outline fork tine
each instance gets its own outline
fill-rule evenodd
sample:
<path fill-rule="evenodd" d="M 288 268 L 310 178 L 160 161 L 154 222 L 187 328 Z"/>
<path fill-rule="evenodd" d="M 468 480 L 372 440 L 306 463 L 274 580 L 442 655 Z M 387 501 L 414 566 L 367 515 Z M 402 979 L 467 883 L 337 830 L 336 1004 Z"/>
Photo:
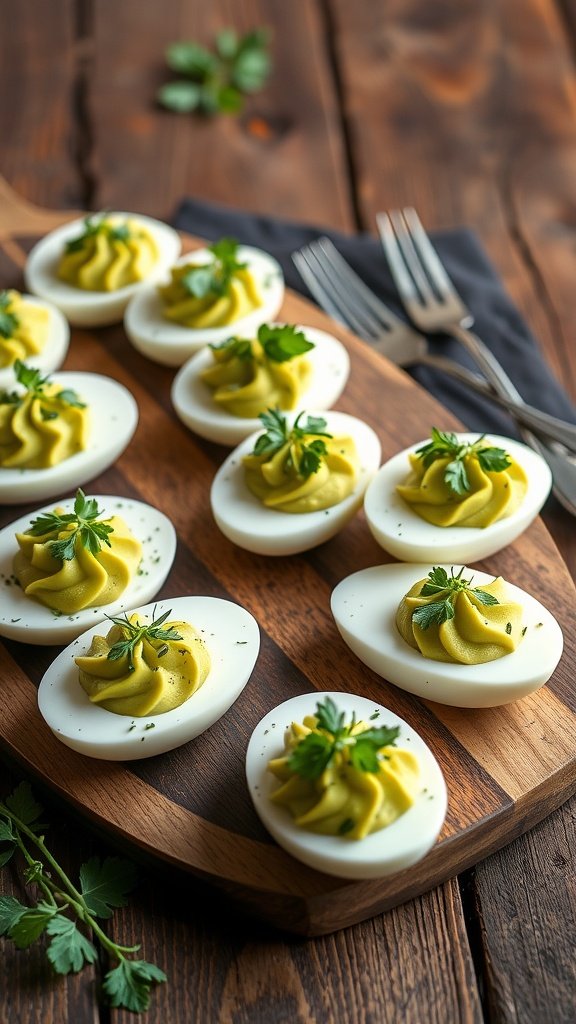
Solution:
<path fill-rule="evenodd" d="M 312 248 L 308 246 L 299 251 L 292 254 L 294 262 L 313 295 L 317 298 L 318 303 L 338 320 L 361 336 L 370 340 L 376 340 L 382 334 L 382 327 L 365 311 L 356 307 L 345 299 L 328 274 Z"/>
<path fill-rule="evenodd" d="M 440 294 L 445 293 L 452 295 L 456 294 L 453 284 L 445 270 L 414 208 L 408 206 L 402 212 L 415 248 L 430 277 Z"/>
<path fill-rule="evenodd" d="M 362 323 L 366 329 L 376 337 L 380 336 L 383 330 L 387 329 L 387 321 L 374 314 L 363 301 L 362 297 L 358 298 L 355 292 L 355 284 L 359 281 L 354 273 L 342 259 L 342 270 L 334 263 L 331 252 L 332 244 L 328 239 L 322 239 L 311 243 L 308 248 L 309 263 L 312 261 L 325 286 L 332 290 L 334 302 L 339 305 L 346 317 L 354 317 Z"/>
<path fill-rule="evenodd" d="M 323 236 L 308 247 L 316 254 L 319 263 L 323 261 L 329 265 L 331 270 L 348 294 L 352 293 L 355 299 L 362 307 L 370 309 L 375 315 L 380 326 L 388 330 L 405 325 L 368 287 L 341 255 L 329 238 Z"/>
<path fill-rule="evenodd" d="M 417 291 L 413 280 L 406 267 L 390 217 L 387 213 L 377 213 L 377 223 L 380 237 L 391 272 L 400 295 L 409 301 L 419 301 L 420 297 Z"/>
<path fill-rule="evenodd" d="M 421 298 L 427 306 L 435 302 L 435 296 L 425 272 L 423 264 L 412 237 L 408 223 L 404 220 L 403 211 L 393 210 L 390 214 L 390 219 L 406 264 L 420 294 Z"/>

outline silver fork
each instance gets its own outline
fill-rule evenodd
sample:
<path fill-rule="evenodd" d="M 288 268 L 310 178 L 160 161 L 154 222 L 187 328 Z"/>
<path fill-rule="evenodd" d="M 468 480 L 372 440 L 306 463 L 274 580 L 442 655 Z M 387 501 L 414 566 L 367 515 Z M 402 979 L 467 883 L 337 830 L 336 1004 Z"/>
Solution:
<path fill-rule="evenodd" d="M 534 430 L 562 443 L 576 452 L 576 427 L 528 405 L 496 394 L 487 381 L 454 361 L 431 353 L 427 339 L 399 318 L 371 291 L 344 259 L 328 238 L 321 238 L 291 255 L 300 274 L 319 304 L 324 310 L 364 339 L 393 362 L 402 366 L 426 364 L 442 371 L 489 398 L 512 414 L 520 422 Z"/>
<path fill-rule="evenodd" d="M 440 260 L 420 222 L 415 210 L 408 208 L 402 211 L 377 214 L 377 221 L 381 239 L 398 292 L 411 319 L 421 330 L 432 333 L 442 331 L 451 335 L 463 344 L 483 372 L 498 395 L 525 406 L 521 395 L 491 351 L 470 329 L 474 319 L 457 293 Z M 576 461 L 535 437 L 528 431 L 522 430 L 523 439 L 546 460 L 553 474 L 554 492 L 561 504 L 576 516 Z"/>

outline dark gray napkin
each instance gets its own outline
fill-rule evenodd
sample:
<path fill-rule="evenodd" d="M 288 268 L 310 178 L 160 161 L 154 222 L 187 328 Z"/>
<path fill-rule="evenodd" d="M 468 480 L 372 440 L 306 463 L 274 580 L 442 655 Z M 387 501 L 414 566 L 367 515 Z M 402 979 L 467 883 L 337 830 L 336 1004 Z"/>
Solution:
<path fill-rule="evenodd" d="M 504 290 L 498 276 L 473 233 L 466 228 L 434 233 L 433 242 L 457 290 L 474 315 L 475 330 L 490 348 L 511 377 L 525 400 L 543 410 L 576 423 L 576 410 L 543 359 L 535 340 Z M 243 243 L 260 247 L 275 257 L 283 267 L 287 284 L 296 291 L 310 297 L 290 257 L 291 252 L 324 234 L 330 237 L 342 254 L 371 288 L 399 315 L 403 315 L 379 241 L 368 235 L 351 236 L 326 229 L 238 211 L 233 209 L 189 198 L 182 201 L 173 221 L 178 228 L 211 240 L 226 236 L 234 237 Z M 410 374 L 433 394 L 471 430 L 499 432 L 509 436 L 518 436 L 514 422 L 493 404 L 435 369 L 417 366 L 409 369 Z M 433 349 L 471 368 L 476 369 L 465 350 L 453 339 L 446 337 L 432 341 Z"/>

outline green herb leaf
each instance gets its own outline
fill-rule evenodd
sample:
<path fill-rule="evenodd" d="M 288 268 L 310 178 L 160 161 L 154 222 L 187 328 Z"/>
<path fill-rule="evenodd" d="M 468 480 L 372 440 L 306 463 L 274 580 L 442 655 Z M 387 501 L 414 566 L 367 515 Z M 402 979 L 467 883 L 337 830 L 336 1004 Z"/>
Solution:
<path fill-rule="evenodd" d="M 443 567 L 435 567 L 429 572 L 427 581 L 423 586 L 420 592 L 420 596 L 430 596 L 436 593 L 449 589 L 450 585 L 450 578 Z"/>
<path fill-rule="evenodd" d="M 477 588 L 475 589 L 470 589 L 469 592 L 471 594 L 481 603 L 486 606 L 497 605 L 499 602 L 497 598 L 493 595 L 487 592 Z"/>
<path fill-rule="evenodd" d="M 314 344 L 306 339 L 304 333 L 293 326 L 288 325 L 273 327 L 263 324 L 258 331 L 258 338 L 268 359 L 277 362 L 285 362 L 314 348 Z"/>
<path fill-rule="evenodd" d="M 482 445 L 485 435 L 481 435 L 474 443 L 460 442 L 456 434 L 441 432 L 436 428 L 432 428 L 430 441 L 415 452 L 423 461 L 426 469 L 436 460 L 448 458 L 451 460 L 446 467 L 444 477 L 445 484 L 460 497 L 471 489 L 464 460 L 469 457 L 477 458 L 482 469 L 486 472 L 499 472 L 505 470 L 511 463 L 510 456 L 503 449 L 491 446 Z"/>
<path fill-rule="evenodd" d="M 90 240 L 98 234 L 106 234 L 111 241 L 119 241 L 126 242 L 132 237 L 130 229 L 127 224 L 111 223 L 105 211 L 88 216 L 84 220 L 83 229 L 79 235 L 69 240 L 66 244 L 66 252 L 71 253 L 81 251 Z"/>
<path fill-rule="evenodd" d="M 6 339 L 13 337 L 14 333 L 20 324 L 19 318 L 9 310 L 12 303 L 9 291 L 3 290 L 0 293 L 0 335 Z"/>
<path fill-rule="evenodd" d="M 289 436 L 287 426 L 286 418 L 277 407 L 262 413 L 259 417 L 267 431 L 258 437 L 253 450 L 253 454 L 258 455 L 272 455 L 282 447 L 288 440 Z"/>
<path fill-rule="evenodd" d="M 345 717 L 345 712 L 340 712 L 332 698 L 326 697 L 324 701 L 317 704 L 315 715 L 319 728 L 323 729 L 336 737 L 341 733 L 344 727 Z"/>
<path fill-rule="evenodd" d="M 230 28 L 225 28 L 217 34 L 215 42 L 217 51 L 220 57 L 225 60 L 230 60 L 234 58 L 238 52 L 239 44 L 238 36 L 235 30 Z"/>
<path fill-rule="evenodd" d="M 306 779 L 312 780 L 320 777 L 328 765 L 334 753 L 334 744 L 325 736 L 311 732 L 300 741 L 288 759 L 288 766 L 291 771 Z"/>
<path fill-rule="evenodd" d="M 107 616 L 114 624 L 120 626 L 123 632 L 123 639 L 114 643 L 108 652 L 107 658 L 113 661 L 122 659 L 126 657 L 128 661 L 128 671 L 134 671 L 134 653 L 137 646 L 145 639 L 150 642 L 159 641 L 161 645 L 155 650 L 159 658 L 169 649 L 162 642 L 169 640 L 181 640 L 182 636 L 172 627 L 165 629 L 161 627 L 171 614 L 171 609 L 157 619 L 153 618 L 152 622 L 147 625 L 138 623 L 132 624 L 125 613 L 120 617 Z"/>
<path fill-rule="evenodd" d="M 356 726 L 355 715 L 347 724 L 345 713 L 340 711 L 332 698 L 328 697 L 317 704 L 315 714 L 317 725 L 323 732 L 309 732 L 295 747 L 288 759 L 288 766 L 291 771 L 308 780 L 316 780 L 324 772 L 335 754 L 342 751 L 356 770 L 375 773 L 379 768 L 379 752 L 382 747 L 394 745 L 400 731 L 399 727 L 389 727 L 371 728 L 353 734 Z"/>
<path fill-rule="evenodd" d="M 27 911 L 29 908 L 10 894 L 0 895 L 0 936 L 7 935 Z"/>
<path fill-rule="evenodd" d="M 210 51 L 194 42 L 189 42 L 175 42 L 168 47 L 166 53 L 166 60 L 168 65 L 173 71 L 187 75 L 202 82 L 211 75 L 217 65 L 217 59 Z"/>
<path fill-rule="evenodd" d="M 102 861 L 99 857 L 93 857 L 81 866 L 80 871 L 81 890 L 87 905 L 93 915 L 103 918 L 109 918 L 112 914 L 114 909 L 125 906 L 128 902 L 126 894 L 132 890 L 137 883 L 137 872 L 135 867 L 131 862 L 115 857 L 108 857 Z"/>
<path fill-rule="evenodd" d="M 425 597 L 446 594 L 444 600 L 430 603 L 419 607 L 412 613 L 412 621 L 425 630 L 434 624 L 439 625 L 455 616 L 453 604 L 457 594 L 464 591 L 471 594 L 484 605 L 492 605 L 500 603 L 493 595 L 479 588 L 471 589 L 472 577 L 468 580 L 463 578 L 463 566 L 455 576 L 452 568 L 450 578 L 444 567 L 433 567 L 420 592 L 420 596 Z"/>
<path fill-rule="evenodd" d="M 160 104 L 171 111 L 178 113 L 186 113 L 191 112 L 197 109 L 200 101 L 200 87 L 194 82 L 183 80 L 178 80 L 164 85 L 157 91 L 157 99 Z"/>
<path fill-rule="evenodd" d="M 5 800 L 6 805 L 13 814 L 24 824 L 30 826 L 35 823 L 42 813 L 42 808 L 33 795 L 29 782 L 22 782 L 16 788 Z"/>
<path fill-rule="evenodd" d="M 380 764 L 378 754 L 379 750 L 384 747 L 394 745 L 400 733 L 400 727 L 384 727 L 377 729 L 371 729 L 357 734 L 354 745 L 350 747 L 349 754 L 351 763 L 360 771 L 369 772 L 377 772 Z"/>
<path fill-rule="evenodd" d="M 86 408 L 86 404 L 80 400 L 76 392 L 70 389 L 64 389 L 57 393 L 55 397 L 60 401 L 74 408 Z"/>
<path fill-rule="evenodd" d="M 36 519 L 32 520 L 27 532 L 30 536 L 38 536 L 66 531 L 66 536 L 62 539 L 50 541 L 50 552 L 54 558 L 64 562 L 74 558 L 78 542 L 93 555 L 97 555 L 104 543 L 111 548 L 110 535 L 114 531 L 107 521 L 98 520 L 102 513 L 95 499 L 87 499 L 80 487 L 76 493 L 73 513 L 44 513 Z"/>
<path fill-rule="evenodd" d="M 53 937 L 47 949 L 47 956 L 57 973 L 64 975 L 79 972 L 86 963 L 94 963 L 97 959 L 97 952 L 94 946 L 78 929 L 74 921 L 60 914 L 49 920 L 46 929 L 47 934 Z"/>
<path fill-rule="evenodd" d="M 167 981 L 165 973 L 154 965 L 143 960 L 138 961 L 122 960 L 117 967 L 106 974 L 103 986 L 112 1007 L 123 1007 L 133 1012 L 142 1012 L 149 1007 L 150 990 L 153 984 Z"/>
<path fill-rule="evenodd" d="M 302 446 L 298 470 L 299 474 L 305 479 L 307 479 L 319 470 L 323 459 L 327 454 L 327 449 L 324 441 L 319 439 Z"/>
<path fill-rule="evenodd" d="M 27 908 L 10 929 L 9 936 L 19 949 L 27 948 L 43 933 L 51 919 L 59 912 L 57 906 L 41 901 L 35 907 Z"/>
<path fill-rule="evenodd" d="M 455 614 L 453 604 L 449 597 L 443 601 L 433 602 L 420 606 L 413 611 L 412 619 L 421 629 L 425 630 L 434 624 L 439 625 L 453 618 Z"/>
<path fill-rule="evenodd" d="M 209 295 L 213 295 L 218 297 L 228 294 L 233 276 L 240 270 L 245 268 L 246 264 L 238 260 L 238 243 L 235 239 L 223 238 L 207 248 L 213 255 L 212 262 L 206 264 L 190 265 L 186 272 L 180 279 L 180 285 L 191 295 L 197 298 L 203 298 Z"/>
<path fill-rule="evenodd" d="M 215 352 L 220 352 L 226 355 L 228 359 L 236 358 L 244 361 L 253 360 L 252 343 L 248 340 L 235 337 L 231 337 L 220 343 L 210 343 L 209 347 Z"/>

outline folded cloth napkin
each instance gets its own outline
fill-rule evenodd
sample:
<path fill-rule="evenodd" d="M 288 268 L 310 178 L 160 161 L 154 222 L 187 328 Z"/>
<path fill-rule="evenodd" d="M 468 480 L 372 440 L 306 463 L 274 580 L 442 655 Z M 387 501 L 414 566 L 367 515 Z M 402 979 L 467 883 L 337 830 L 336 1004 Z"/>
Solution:
<path fill-rule="evenodd" d="M 458 292 L 474 316 L 476 332 L 490 348 L 516 385 L 526 401 L 543 410 L 576 423 L 576 410 L 546 364 L 533 337 L 503 288 L 498 276 L 473 233 L 466 228 L 433 233 L 432 239 L 442 261 Z M 344 257 L 376 294 L 399 315 L 403 314 L 379 240 L 367 235 L 348 235 L 327 229 L 239 211 L 187 197 L 179 207 L 173 220 L 177 228 L 210 240 L 226 236 L 263 249 L 275 257 L 282 266 L 288 286 L 311 298 L 290 257 L 291 252 L 324 234 L 331 238 Z M 508 436 L 519 436 L 514 422 L 493 403 L 431 367 L 416 366 L 409 369 L 411 375 L 459 418 L 470 430 L 498 432 Z M 462 346 L 451 337 L 432 341 L 433 349 L 473 369 L 477 369 Z"/>

